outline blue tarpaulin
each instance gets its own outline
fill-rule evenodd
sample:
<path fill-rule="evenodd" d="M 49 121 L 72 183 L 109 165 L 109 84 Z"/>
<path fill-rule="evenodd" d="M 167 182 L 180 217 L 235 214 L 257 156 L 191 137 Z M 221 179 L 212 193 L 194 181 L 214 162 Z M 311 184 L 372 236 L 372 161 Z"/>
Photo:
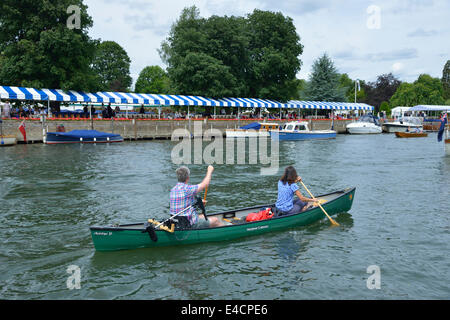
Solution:
<path fill-rule="evenodd" d="M 261 124 L 257 122 L 253 123 L 240 127 L 240 129 L 248 130 L 250 129 L 259 130 L 261 128 Z"/>
<path fill-rule="evenodd" d="M 120 135 L 110 133 L 100 132 L 96 130 L 73 130 L 69 132 L 57 132 L 58 135 L 63 136 L 86 139 L 115 137 Z"/>

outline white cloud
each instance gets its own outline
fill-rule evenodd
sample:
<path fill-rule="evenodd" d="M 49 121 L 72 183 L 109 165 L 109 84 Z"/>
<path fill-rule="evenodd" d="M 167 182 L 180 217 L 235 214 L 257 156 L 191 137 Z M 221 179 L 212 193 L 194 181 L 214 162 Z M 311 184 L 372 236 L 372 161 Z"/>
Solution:
<path fill-rule="evenodd" d="M 399 62 L 397 62 L 393 64 L 392 67 L 392 71 L 396 73 L 401 70 L 402 70 L 404 66 L 403 63 Z"/>

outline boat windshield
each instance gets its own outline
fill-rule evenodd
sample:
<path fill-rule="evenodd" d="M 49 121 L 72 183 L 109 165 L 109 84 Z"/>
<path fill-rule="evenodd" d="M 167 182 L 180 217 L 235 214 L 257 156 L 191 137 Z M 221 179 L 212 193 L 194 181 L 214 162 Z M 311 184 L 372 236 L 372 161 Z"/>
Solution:
<path fill-rule="evenodd" d="M 422 125 L 422 122 L 420 118 L 414 117 L 403 117 L 399 119 L 399 122 L 415 124 L 416 125 Z"/>
<path fill-rule="evenodd" d="M 360 117 L 359 122 L 366 122 L 378 124 L 378 122 L 376 118 L 374 116 L 370 115 L 364 115 Z"/>

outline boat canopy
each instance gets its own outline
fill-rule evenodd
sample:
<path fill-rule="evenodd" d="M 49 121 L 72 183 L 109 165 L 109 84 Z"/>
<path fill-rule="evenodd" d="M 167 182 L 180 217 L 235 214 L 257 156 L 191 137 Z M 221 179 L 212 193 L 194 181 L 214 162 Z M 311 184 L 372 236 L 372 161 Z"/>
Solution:
<path fill-rule="evenodd" d="M 419 125 L 422 125 L 422 120 L 420 118 L 416 117 L 402 117 L 397 120 L 401 123 L 403 122 L 404 124 L 405 122 L 407 123 Z"/>
<path fill-rule="evenodd" d="M 203 106 L 226 107 L 261 108 L 296 109 L 346 110 L 352 110 L 373 111 L 374 107 L 362 103 L 328 102 L 302 101 L 292 100 L 285 103 L 265 99 L 247 98 L 227 98 L 215 99 L 198 96 L 176 95 L 150 94 L 123 92 L 108 92 L 86 93 L 81 91 L 54 89 L 41 89 L 20 87 L 4 86 L 0 86 L 0 99 L 17 100 L 50 101 L 80 103 L 133 104 L 157 106 Z"/>
<path fill-rule="evenodd" d="M 371 114 L 367 114 L 362 116 L 361 116 L 358 121 L 361 122 L 366 122 L 373 123 L 377 125 L 379 124 L 378 120 L 379 119 Z"/>
<path fill-rule="evenodd" d="M 257 122 L 256 122 L 240 127 L 240 129 L 247 130 L 251 129 L 258 130 L 261 128 L 261 124 Z"/>

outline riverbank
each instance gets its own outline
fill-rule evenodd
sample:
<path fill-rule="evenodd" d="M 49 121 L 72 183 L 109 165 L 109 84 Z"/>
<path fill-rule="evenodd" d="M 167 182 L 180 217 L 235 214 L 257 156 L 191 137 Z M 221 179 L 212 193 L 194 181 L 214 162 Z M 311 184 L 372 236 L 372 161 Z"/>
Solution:
<path fill-rule="evenodd" d="M 93 129 L 104 132 L 112 132 L 120 135 L 126 140 L 154 140 L 158 139 L 163 140 L 170 139 L 174 130 L 179 129 L 186 129 L 192 132 L 194 127 L 194 122 L 198 121 L 202 122 L 203 130 L 212 129 L 216 129 L 221 131 L 225 134 L 225 129 L 235 129 L 253 122 L 264 121 L 263 119 L 248 119 L 244 120 L 230 119 L 193 119 L 189 120 L 179 119 L 174 120 L 168 119 L 96 119 L 92 122 L 88 119 L 54 119 L 43 122 L 38 119 L 25 120 L 26 131 L 27 135 L 27 143 L 43 143 L 45 132 L 56 132 L 58 126 L 63 126 L 66 132 L 73 130 L 86 130 Z M 18 128 L 24 119 L 13 119 L 9 120 L 3 119 L 3 134 L 16 136 L 18 143 L 25 143 L 22 135 Z M 325 130 L 331 128 L 332 122 L 330 119 L 314 119 L 304 121 L 311 121 L 311 130 Z M 338 134 L 342 134 L 346 133 L 346 125 L 353 120 L 334 120 L 334 127 Z M 284 123 L 288 120 L 271 119 L 266 122 Z"/>

